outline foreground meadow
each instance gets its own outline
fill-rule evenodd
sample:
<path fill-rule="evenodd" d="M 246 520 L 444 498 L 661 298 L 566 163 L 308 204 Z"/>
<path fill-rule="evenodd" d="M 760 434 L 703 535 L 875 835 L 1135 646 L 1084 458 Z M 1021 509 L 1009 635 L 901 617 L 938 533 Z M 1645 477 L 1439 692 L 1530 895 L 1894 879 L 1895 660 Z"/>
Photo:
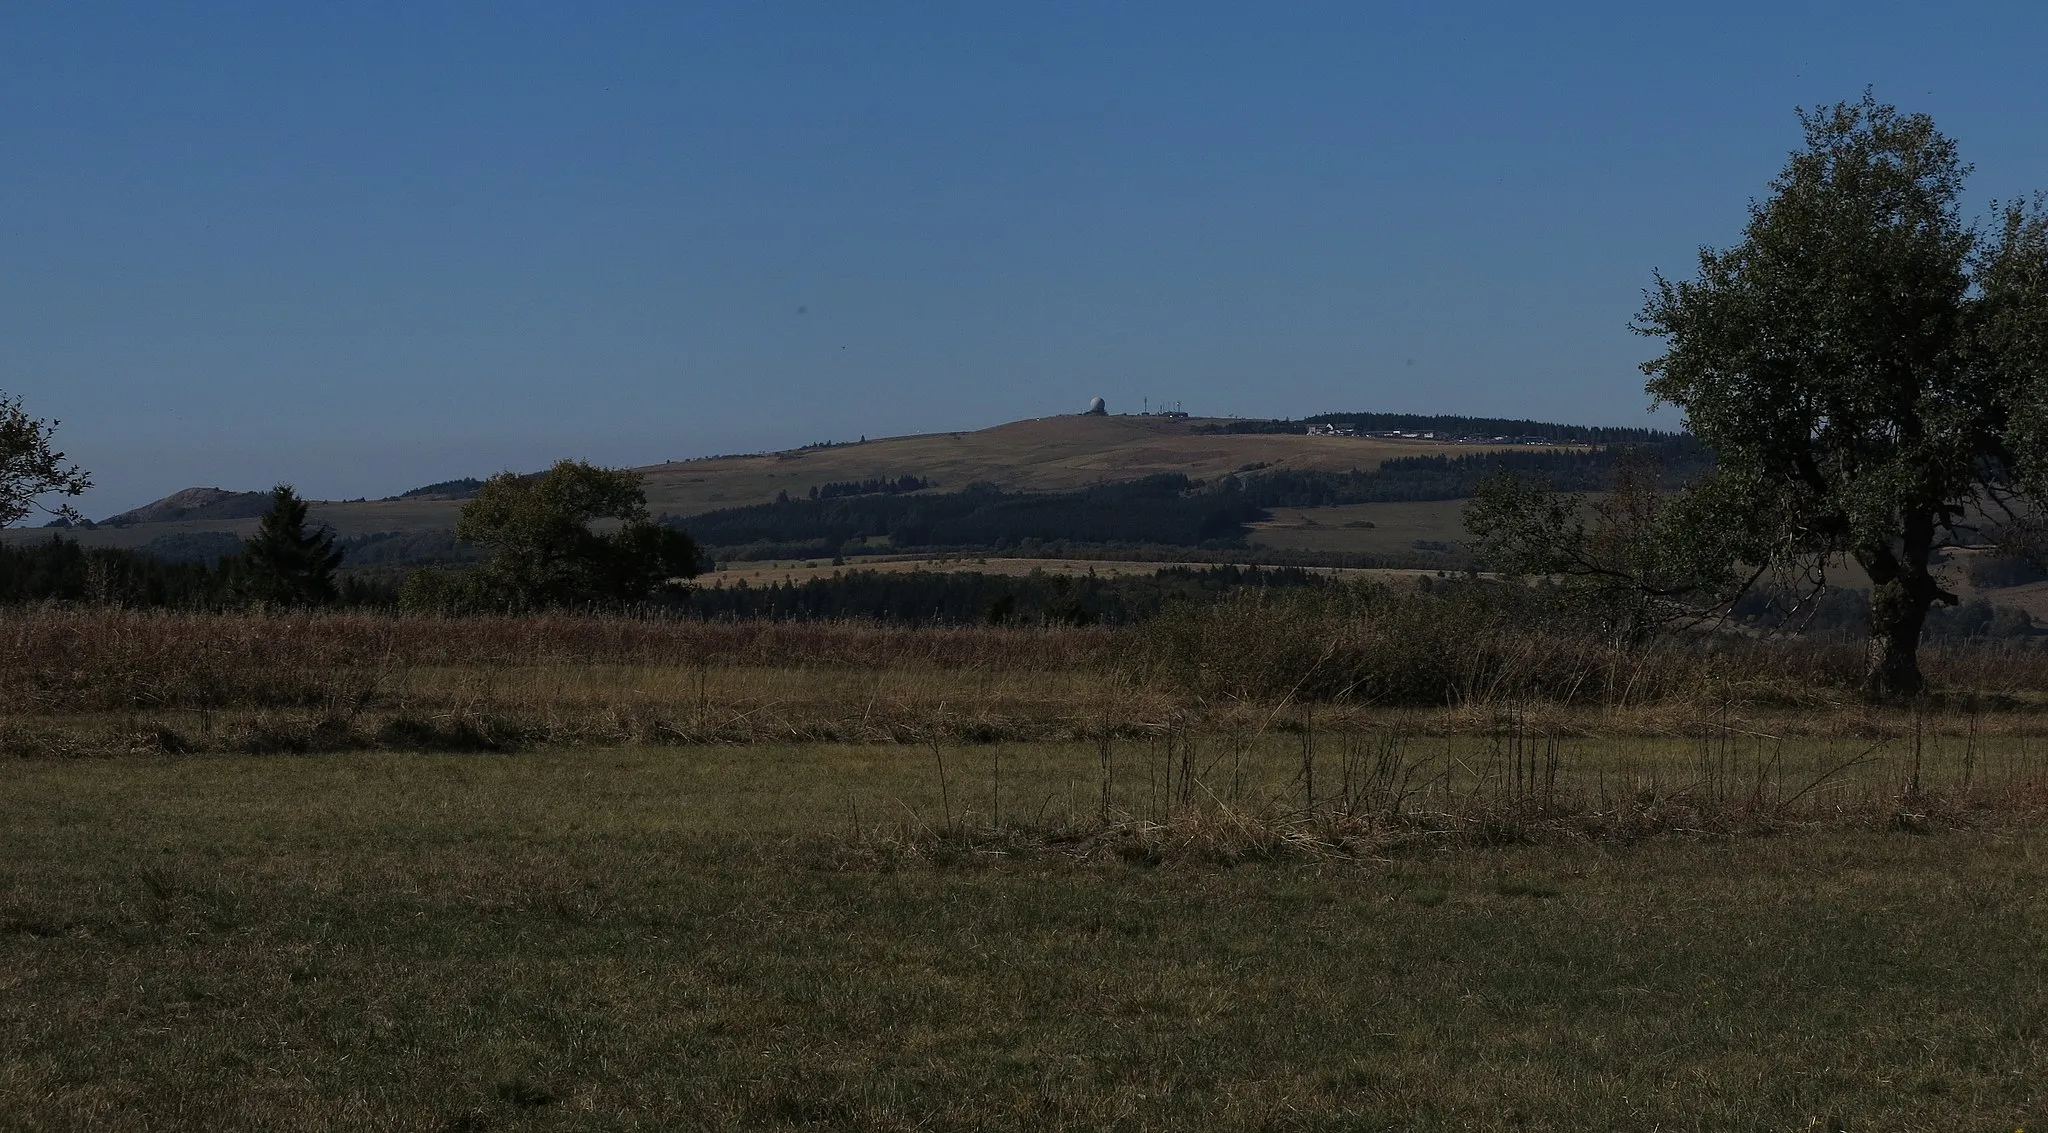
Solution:
<path fill-rule="evenodd" d="M 1767 835 L 1408 840 L 1382 851 L 1157 855 L 1083 852 L 1074 841 L 987 835 L 1000 796 L 1036 830 L 1084 829 L 1102 784 L 1094 744 L 1010 745 L 999 796 L 991 751 L 890 744 L 754 746 L 13 761 L 0 772 L 0 1123 L 11 1129 L 207 1128 L 1498 1129 L 2015 1129 L 2048 1118 L 2047 838 L 2029 822 L 1804 821 Z M 1297 790 L 1278 746 L 1254 761 L 1262 790 Z M 1117 815 L 1144 812 L 1146 781 L 1134 772 L 1112 788 Z"/>
<path fill-rule="evenodd" d="M 1838 645 L 1719 638 L 1616 647 L 1461 598 L 1382 590 L 1208 606 L 1131 630 L 744 623 L 566 616 L 462 619 L 25 610 L 0 625 L 0 1129 L 1958 1129 L 2034 1128 L 2048 1119 L 2048 917 L 2041 877 L 2048 846 L 2048 654 L 1979 644 L 1929 654 L 1944 696 L 1877 708 L 1853 696 L 1857 653 Z"/>

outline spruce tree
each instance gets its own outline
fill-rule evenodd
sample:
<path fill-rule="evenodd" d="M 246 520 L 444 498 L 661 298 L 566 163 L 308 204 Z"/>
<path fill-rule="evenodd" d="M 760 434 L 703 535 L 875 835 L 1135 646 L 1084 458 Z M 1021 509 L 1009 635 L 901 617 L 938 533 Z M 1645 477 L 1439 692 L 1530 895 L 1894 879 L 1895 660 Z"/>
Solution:
<path fill-rule="evenodd" d="M 245 544 L 242 558 L 243 592 L 254 601 L 293 606 L 316 605 L 332 602 L 338 594 L 333 576 L 344 555 L 334 547 L 333 533 L 325 526 L 307 531 L 308 506 L 291 485 L 281 484 L 272 489 L 271 506 L 262 517 L 256 535 Z"/>

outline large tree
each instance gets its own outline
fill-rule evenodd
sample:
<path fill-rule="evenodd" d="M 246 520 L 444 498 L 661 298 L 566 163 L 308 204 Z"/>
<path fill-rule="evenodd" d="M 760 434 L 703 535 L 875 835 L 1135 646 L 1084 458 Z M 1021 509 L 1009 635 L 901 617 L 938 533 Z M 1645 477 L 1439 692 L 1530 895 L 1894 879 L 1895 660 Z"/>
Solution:
<path fill-rule="evenodd" d="M 638 473 L 564 460 L 538 476 L 503 473 L 490 478 L 461 512 L 457 538 L 488 550 L 490 560 L 472 576 L 475 589 L 462 603 L 508 608 L 641 600 L 677 579 L 697 574 L 698 550 L 686 534 L 651 521 Z"/>
<path fill-rule="evenodd" d="M 1635 327 L 1664 341 L 1665 353 L 1643 365 L 1653 399 L 1682 408 L 1687 426 L 1718 458 L 1715 469 L 1657 510 L 1655 591 L 1702 610 L 1722 606 L 1770 576 L 1819 586 L 1829 565 L 1853 560 L 1871 581 L 1866 688 L 1878 696 L 1912 695 L 1923 686 L 1916 651 L 1929 607 L 1957 601 L 1936 575 L 1945 547 L 2012 541 L 2038 527 L 2048 470 L 2048 228 L 2041 203 L 2008 205 L 1990 228 L 1964 221 L 1959 199 L 1967 172 L 1954 144 L 1926 115 L 1902 113 L 1868 96 L 1800 115 L 1806 139 L 1751 211 L 1742 242 L 1728 249 L 1702 249 L 1696 279 L 1675 282 L 1658 275 Z M 1481 541 L 1519 550 L 1526 567 L 1594 574 L 1576 545 L 1571 508 L 1527 492 L 1498 492 L 1479 512 Z"/>
<path fill-rule="evenodd" d="M 0 527 L 11 526 L 38 509 L 59 519 L 75 521 L 81 517 L 68 505 L 49 506 L 42 502 L 46 496 L 77 497 L 90 487 L 90 477 L 75 464 L 68 463 L 64 453 L 53 448 L 51 443 L 57 422 L 32 417 L 25 411 L 20 398 L 0 393 Z"/>
<path fill-rule="evenodd" d="M 270 507 L 262 517 L 256 534 L 245 544 L 237 583 L 245 596 L 261 602 L 291 606 L 319 605 L 333 601 L 338 594 L 333 576 L 344 556 L 334 545 L 333 532 L 325 526 L 308 529 L 308 503 L 298 496 L 292 485 L 280 484 L 272 489 Z"/>

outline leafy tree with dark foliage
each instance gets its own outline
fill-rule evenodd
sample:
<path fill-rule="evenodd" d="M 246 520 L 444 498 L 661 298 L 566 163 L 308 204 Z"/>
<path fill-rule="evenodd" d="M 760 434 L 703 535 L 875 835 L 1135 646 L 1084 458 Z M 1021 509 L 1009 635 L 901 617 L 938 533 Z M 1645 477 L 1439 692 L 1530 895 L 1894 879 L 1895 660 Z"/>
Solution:
<path fill-rule="evenodd" d="M 49 495 L 77 497 L 90 487 L 89 475 L 74 464 L 67 463 L 65 454 L 50 447 L 57 423 L 28 416 L 19 397 L 0 393 L 0 527 L 11 526 L 38 508 L 62 521 L 77 522 L 82 518 L 69 504 L 51 507 L 41 504 L 41 498 Z"/>
<path fill-rule="evenodd" d="M 338 597 L 334 575 L 344 556 L 334 545 L 334 534 L 325 526 L 307 530 L 308 505 L 291 485 L 281 484 L 272 489 L 270 507 L 261 518 L 257 533 L 244 544 L 237 588 L 250 600 L 279 605 L 302 606 L 328 604 Z"/>
<path fill-rule="evenodd" d="M 683 532 L 655 523 L 649 516 L 639 474 L 565 459 L 543 474 L 528 476 L 507 472 L 491 477 L 461 512 L 456 537 L 482 548 L 490 557 L 480 568 L 461 575 L 423 571 L 408 583 L 403 602 L 416 609 L 517 609 L 573 604 L 629 602 L 648 598 L 677 580 L 693 577 L 699 568 L 696 544 Z M 600 534 L 599 525 L 613 528 Z"/>
<path fill-rule="evenodd" d="M 1664 582 L 1707 607 L 1731 601 L 1769 576 L 1818 592 L 1826 565 L 1847 558 L 1871 579 L 1865 687 L 1875 697 L 1911 695 L 1923 687 L 1916 652 L 1931 606 L 1957 602 L 1932 572 L 1936 555 L 1947 547 L 2010 540 L 2048 495 L 2048 216 L 2041 203 L 2008 205 L 1990 230 L 1964 222 L 1957 203 L 1968 168 L 1926 115 L 1906 115 L 1868 96 L 1801 115 L 1806 140 L 1752 211 L 1743 242 L 1727 250 L 1702 249 L 1696 280 L 1673 282 L 1659 275 L 1635 327 L 1665 341 L 1665 353 L 1644 365 L 1651 396 L 1684 409 L 1688 428 L 1716 455 L 1716 467 L 1658 511 Z M 1537 553 L 1523 565 L 1570 567 Z M 1537 492 L 1524 501 L 1539 511 L 1546 503 Z M 1557 522 L 1529 527 L 1556 535 Z"/>

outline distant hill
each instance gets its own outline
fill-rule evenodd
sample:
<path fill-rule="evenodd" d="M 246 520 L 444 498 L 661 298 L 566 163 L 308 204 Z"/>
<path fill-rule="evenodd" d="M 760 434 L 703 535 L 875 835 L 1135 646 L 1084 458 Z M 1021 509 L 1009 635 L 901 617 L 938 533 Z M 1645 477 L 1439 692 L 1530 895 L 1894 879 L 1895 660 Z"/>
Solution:
<path fill-rule="evenodd" d="M 915 476 L 950 490 L 981 483 L 1012 491 L 1073 490 L 1169 473 L 1205 480 L 1242 471 L 1249 465 L 1280 469 L 1343 471 L 1375 467 L 1389 458 L 1478 451 L 1433 440 L 1270 433 L 1218 433 L 1213 428 L 1230 423 L 1221 419 L 1075 415 L 1018 421 L 970 432 L 935 433 L 804 448 L 785 452 L 672 462 L 644 468 L 651 507 L 677 516 L 770 502 L 781 493 L 805 498 L 813 486 Z"/>
<path fill-rule="evenodd" d="M 100 525 L 118 527 L 192 520 L 233 520 L 258 518 L 269 508 L 270 494 L 266 492 L 231 492 L 215 487 L 193 487 L 179 491 L 154 502 L 102 520 Z"/>
<path fill-rule="evenodd" d="M 394 500 L 466 500 L 476 497 L 485 481 L 471 477 L 436 483 L 416 488 L 387 499 Z"/>
<path fill-rule="evenodd" d="M 809 497 L 888 495 L 907 500 L 982 484 L 1007 492 L 1069 492 L 1171 474 L 1206 482 L 1255 470 L 1264 473 L 1370 470 L 1394 459 L 1517 450 L 1512 444 L 1459 444 L 1440 438 L 1307 435 L 1302 431 L 1238 431 L 1244 424 L 1231 419 L 1079 414 L 1011 422 L 980 430 L 913 435 L 813 445 L 787 451 L 664 462 L 642 468 L 651 511 L 685 519 L 709 512 Z M 267 504 L 267 493 L 194 487 L 112 518 L 97 529 L 75 529 L 71 534 L 89 546 L 139 547 L 163 536 L 220 532 L 247 537 Z M 313 502 L 310 518 L 346 538 L 451 531 L 477 480 L 465 478 L 431 484 L 385 500 Z M 1547 438 L 1558 434 L 1523 426 L 1517 432 Z M 8 541 L 20 542 L 26 534 L 9 531 Z"/>

